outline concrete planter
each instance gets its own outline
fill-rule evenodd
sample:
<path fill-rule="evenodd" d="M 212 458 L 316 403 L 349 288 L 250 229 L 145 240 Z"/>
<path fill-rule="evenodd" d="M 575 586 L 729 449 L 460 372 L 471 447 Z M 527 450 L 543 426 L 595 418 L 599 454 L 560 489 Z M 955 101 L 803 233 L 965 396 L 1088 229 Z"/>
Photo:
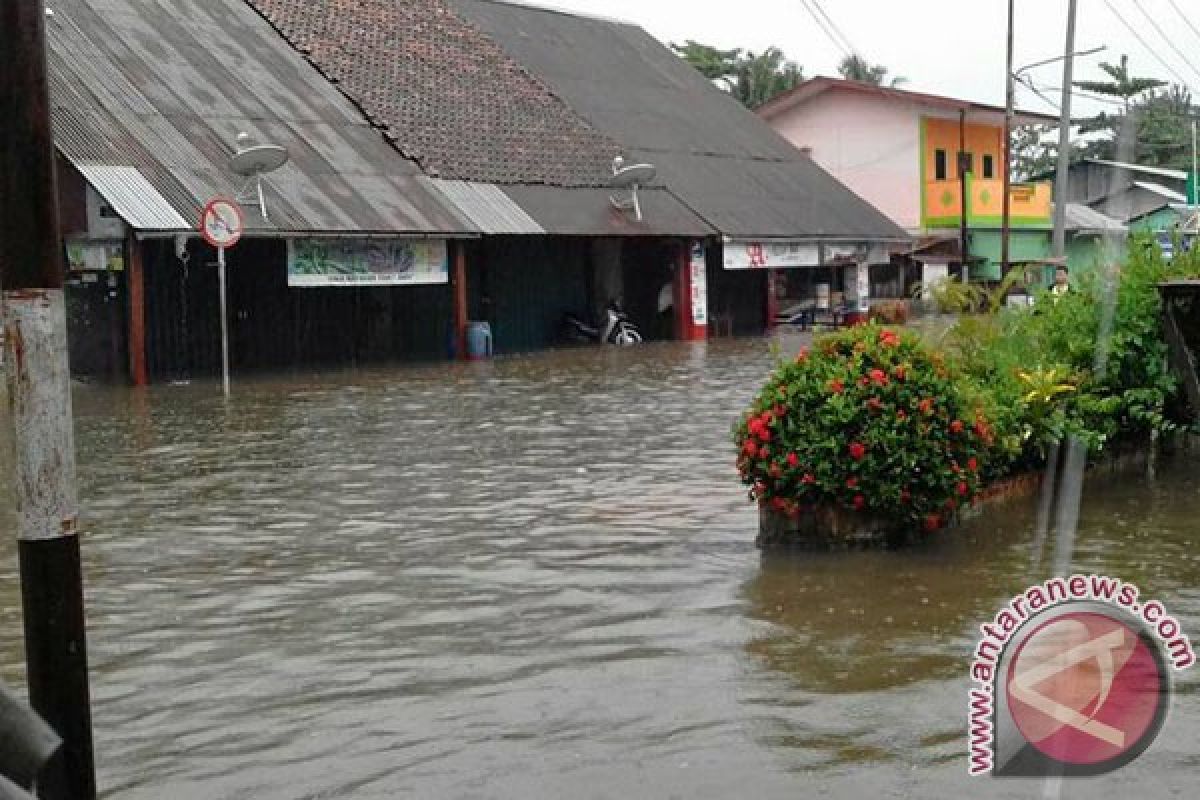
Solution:
<path fill-rule="evenodd" d="M 902 546 L 920 538 L 922 534 L 898 526 L 894 519 L 838 507 L 821 507 L 795 517 L 764 508 L 760 509 L 760 526 L 756 544 L 762 549 L 795 548 L 827 549 Z M 1017 497 L 1029 496 L 1037 492 L 1041 478 L 1040 473 L 1028 473 L 993 483 L 979 494 L 974 505 L 962 511 L 950 521 L 950 528 L 962 519 L 973 517 L 988 505 Z"/>

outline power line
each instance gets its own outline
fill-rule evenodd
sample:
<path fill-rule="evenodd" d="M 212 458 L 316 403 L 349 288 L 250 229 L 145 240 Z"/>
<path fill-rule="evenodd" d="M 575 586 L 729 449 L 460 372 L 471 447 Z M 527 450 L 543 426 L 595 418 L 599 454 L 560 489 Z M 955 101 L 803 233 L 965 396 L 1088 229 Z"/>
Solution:
<path fill-rule="evenodd" d="M 859 51 L 832 18 L 824 9 L 819 0 L 811 0 L 812 4 L 817 10 L 826 20 L 830 26 L 838 35 L 845 44 L 850 52 L 859 56 Z"/>
<path fill-rule="evenodd" d="M 1184 53 L 1179 49 L 1171 38 L 1166 34 L 1158 23 L 1151 15 L 1147 13 L 1140 0 L 1132 0 L 1133 4 L 1168 45 L 1189 69 L 1200 78 L 1200 73 Z"/>
<path fill-rule="evenodd" d="M 812 18 L 825 34 L 832 44 L 846 56 L 849 57 L 852 53 L 843 42 L 840 42 L 821 17 L 809 3 L 809 0 L 801 0 L 801 3 Z"/>
<path fill-rule="evenodd" d="M 1200 37 L 1200 31 L 1190 20 L 1179 7 L 1174 0 L 1168 0 L 1168 1 L 1172 7 L 1184 22 L 1199 39 Z"/>
<path fill-rule="evenodd" d="M 1188 85 L 1188 81 L 1180 76 L 1178 72 L 1164 59 L 1159 54 L 1156 49 L 1152 48 L 1141 35 L 1125 18 L 1117 9 L 1110 0 L 1103 0 L 1110 11 L 1135 38 L 1136 40 L 1140 42 L 1144 49 L 1163 65 L 1164 68 L 1178 79 L 1180 83 L 1186 87 Z"/>

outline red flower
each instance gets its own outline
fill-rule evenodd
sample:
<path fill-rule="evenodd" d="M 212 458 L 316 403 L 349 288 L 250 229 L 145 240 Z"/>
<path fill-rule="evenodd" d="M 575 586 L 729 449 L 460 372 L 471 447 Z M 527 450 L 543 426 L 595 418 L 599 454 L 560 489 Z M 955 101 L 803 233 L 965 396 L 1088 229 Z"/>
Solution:
<path fill-rule="evenodd" d="M 832 379 L 829 384 L 829 390 L 834 394 L 839 395 L 843 393 L 844 389 L 844 383 L 839 379 Z"/>
<path fill-rule="evenodd" d="M 848 478 L 846 482 L 846 487 L 849 489 L 855 489 L 858 485 L 858 478 L 853 476 Z"/>
<path fill-rule="evenodd" d="M 787 462 L 790 468 L 794 468 L 798 466 L 799 462 L 798 455 L 794 452 L 792 452 L 787 455 Z"/>
<path fill-rule="evenodd" d="M 747 456 L 752 459 L 757 456 L 758 448 L 757 443 L 752 439 L 746 439 L 743 445 L 742 451 Z"/>
<path fill-rule="evenodd" d="M 815 477 L 810 473 L 807 473 L 802 476 L 802 483 L 808 485 L 813 485 L 816 481 Z"/>
<path fill-rule="evenodd" d="M 957 485 L 956 489 L 959 496 L 965 497 L 969 491 L 969 487 L 966 481 L 960 481 Z"/>
<path fill-rule="evenodd" d="M 771 432 L 767 427 L 763 426 L 758 431 L 758 437 L 761 441 L 765 442 L 769 442 L 771 439 Z"/>
<path fill-rule="evenodd" d="M 848 446 L 848 451 L 851 458 L 857 461 L 861 460 L 865 457 L 866 451 L 866 447 L 862 444 L 858 442 L 853 442 Z"/>
<path fill-rule="evenodd" d="M 933 407 L 933 398 L 924 398 L 919 402 L 918 407 L 921 413 L 928 415 L 932 413 Z"/>
<path fill-rule="evenodd" d="M 770 449 L 764 445 L 760 447 L 759 454 L 759 458 L 764 460 L 769 459 L 770 455 Z"/>
<path fill-rule="evenodd" d="M 875 397 L 872 397 L 867 400 L 866 406 L 870 411 L 877 412 L 881 410 L 883 405 L 879 398 Z"/>
<path fill-rule="evenodd" d="M 964 423 L 960 420 L 955 420 L 950 424 L 949 429 L 952 434 L 960 434 L 964 431 L 965 427 Z"/>
<path fill-rule="evenodd" d="M 853 499 L 853 505 L 855 509 L 860 510 L 865 506 L 866 500 L 864 496 L 858 493 Z"/>
<path fill-rule="evenodd" d="M 777 463 L 772 463 L 768 470 L 768 474 L 773 478 L 778 478 L 782 476 L 782 470 L 781 466 Z"/>
<path fill-rule="evenodd" d="M 870 381 L 880 386 L 885 386 L 890 382 L 886 374 L 883 370 L 877 368 L 869 371 L 868 376 Z"/>
<path fill-rule="evenodd" d="M 925 518 L 924 523 L 925 530 L 931 532 L 938 530 L 941 526 L 941 517 L 937 514 L 930 514 Z"/>
<path fill-rule="evenodd" d="M 903 381 L 906 380 L 907 371 L 904 365 L 897 365 L 893 370 L 893 374 L 897 380 Z"/>
<path fill-rule="evenodd" d="M 978 460 L 974 457 L 970 457 L 967 462 L 967 466 L 970 471 L 974 472 L 978 471 Z"/>
<path fill-rule="evenodd" d="M 808 360 L 809 354 L 809 349 L 806 347 L 802 347 L 797 355 L 795 359 L 796 363 L 804 363 Z"/>
<path fill-rule="evenodd" d="M 880 344 L 886 347 L 894 347 L 899 345 L 900 341 L 898 335 L 893 331 L 885 329 L 886 330 L 881 331 L 879 339 Z"/>
<path fill-rule="evenodd" d="M 787 411 L 787 407 L 785 405 L 779 404 L 774 407 L 774 414 L 776 419 L 782 419 L 786 415 Z"/>
<path fill-rule="evenodd" d="M 780 497 L 775 497 L 770 502 L 771 507 L 775 510 L 780 512 L 785 511 L 787 507 L 787 503 L 785 499 Z"/>
<path fill-rule="evenodd" d="M 870 380 L 867 376 L 863 376 L 858 382 L 860 386 L 865 387 L 870 386 Z"/>

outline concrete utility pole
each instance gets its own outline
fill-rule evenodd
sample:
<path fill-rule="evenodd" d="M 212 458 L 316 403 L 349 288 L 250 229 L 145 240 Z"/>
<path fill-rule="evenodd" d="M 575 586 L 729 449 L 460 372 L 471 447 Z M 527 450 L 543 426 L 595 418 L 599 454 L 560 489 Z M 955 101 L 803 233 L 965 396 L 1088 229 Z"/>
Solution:
<path fill-rule="evenodd" d="M 1071 110 L 1075 40 L 1077 0 L 1070 0 L 1068 11 L 1059 133 L 1059 143 L 1054 192 L 1054 221 L 1052 247 L 1052 255 L 1057 258 L 1064 258 L 1066 251 L 1065 226 L 1069 187 Z"/>
<path fill-rule="evenodd" d="M 1015 0 L 1009 0 L 1008 5 L 1007 32 L 1007 49 L 1005 77 L 1006 81 L 1006 103 L 1004 119 L 1003 144 L 1003 182 L 1001 246 L 1001 278 L 1006 277 L 1010 268 L 1010 251 L 1009 247 L 1011 218 L 1011 172 L 1012 168 L 1011 149 L 1011 133 L 1015 99 L 1015 81 L 1013 59 L 1014 27 L 1014 10 Z"/>
<path fill-rule="evenodd" d="M 29 693 L 31 704 L 63 739 L 63 746 L 42 771 L 38 780 L 39 795 L 47 800 L 91 800 L 96 797 L 76 495 L 74 449 L 64 302 L 62 248 L 58 224 L 54 156 L 47 92 L 45 40 L 46 9 L 43 0 L 0 0 L 0 283 L 6 331 L 8 386 L 16 451 L 14 478 Z"/>

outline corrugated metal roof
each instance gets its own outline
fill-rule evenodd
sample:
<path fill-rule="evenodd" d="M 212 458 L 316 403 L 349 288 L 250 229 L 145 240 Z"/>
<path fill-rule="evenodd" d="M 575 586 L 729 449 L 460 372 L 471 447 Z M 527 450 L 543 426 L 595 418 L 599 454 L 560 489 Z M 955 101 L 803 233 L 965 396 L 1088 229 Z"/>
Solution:
<path fill-rule="evenodd" d="M 454 207 L 482 232 L 488 234 L 539 234 L 547 232 L 498 186 L 494 184 L 436 179 L 424 179 L 441 194 Z"/>
<path fill-rule="evenodd" d="M 1170 201 L 1178 203 L 1182 203 L 1186 202 L 1187 198 L 1185 194 L 1174 190 L 1157 183 L 1146 181 L 1134 181 L 1132 185 L 1158 195 Z"/>
<path fill-rule="evenodd" d="M 1085 205 L 1076 203 L 1068 203 L 1065 210 L 1066 224 L 1066 229 L 1079 233 L 1120 233 L 1125 232 L 1129 229 L 1121 221 L 1100 212 Z"/>
<path fill-rule="evenodd" d="M 716 231 L 669 192 L 660 188 L 641 189 L 638 195 L 644 218 L 639 222 L 631 212 L 617 210 L 610 199 L 618 190 L 594 188 L 570 188 L 539 185 L 513 185 L 504 187 L 505 193 L 532 217 L 544 229 L 556 234 L 582 236 L 658 236 L 703 237 L 715 235 Z"/>
<path fill-rule="evenodd" d="M 237 134 L 244 131 L 261 141 L 288 147 L 290 162 L 264 180 L 270 220 L 264 220 L 254 205 L 246 208 L 247 233 L 374 234 L 472 234 L 478 231 L 442 202 L 441 196 L 418 182 L 419 169 L 384 140 L 357 108 L 241 0 L 54 0 L 47 22 L 49 81 L 56 145 L 81 172 L 100 165 L 134 169 L 178 215 L 192 224 L 206 200 L 216 195 L 234 196 L 245 182 L 228 167 Z"/>
<path fill-rule="evenodd" d="M 633 159 L 656 164 L 660 182 L 692 210 L 724 234 L 748 238 L 829 236 L 853 240 L 908 240 L 908 235 L 888 218 L 804 156 L 754 114 L 717 88 L 670 50 L 637 26 L 486 0 L 448 0 L 450 5 L 489 35 L 599 131 L 615 139 Z"/>
<path fill-rule="evenodd" d="M 191 229 L 194 225 L 185 220 L 142 174 L 136 167 L 81 164 L 77 167 L 85 179 L 132 228 L 142 231 L 164 231 L 179 232 Z"/>

